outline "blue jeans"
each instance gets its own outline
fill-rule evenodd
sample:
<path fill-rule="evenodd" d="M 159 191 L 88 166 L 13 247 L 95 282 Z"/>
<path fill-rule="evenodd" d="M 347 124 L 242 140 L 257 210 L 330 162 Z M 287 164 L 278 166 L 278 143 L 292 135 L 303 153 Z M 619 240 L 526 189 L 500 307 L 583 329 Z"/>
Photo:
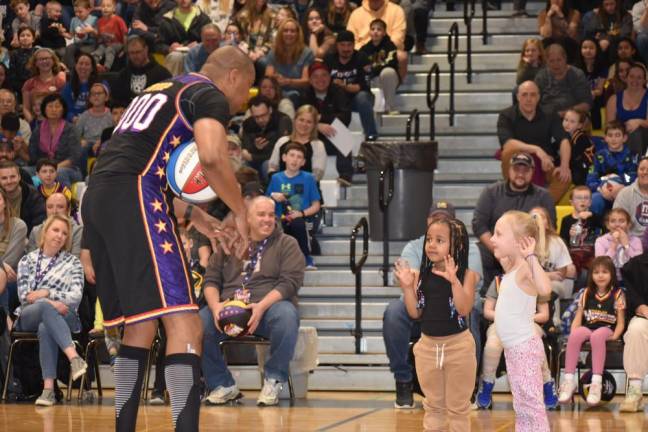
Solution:
<path fill-rule="evenodd" d="M 378 134 L 375 120 L 373 107 L 374 105 L 374 97 L 372 93 L 368 91 L 361 91 L 352 96 L 352 110 L 359 113 L 363 129 L 366 136 L 377 136 Z"/>
<path fill-rule="evenodd" d="M 62 167 L 57 169 L 57 177 L 59 182 L 65 186 L 70 188 L 72 184 L 83 180 L 83 177 L 79 168 L 77 167 Z"/>
<path fill-rule="evenodd" d="M 270 357 L 264 366 L 264 374 L 265 378 L 284 382 L 288 381 L 289 364 L 293 356 L 297 340 L 299 327 L 299 316 L 296 308 L 290 301 L 282 300 L 272 305 L 264 314 L 254 334 L 270 340 Z M 209 307 L 204 307 L 199 311 L 204 331 L 202 367 L 208 390 L 212 390 L 221 386 L 226 387 L 234 385 L 235 381 L 227 367 L 219 345 L 221 341 L 228 339 L 228 336 L 221 332 L 215 327 L 213 315 Z"/>
<path fill-rule="evenodd" d="M 592 212 L 597 215 L 602 216 L 611 208 L 613 203 L 605 199 L 600 192 L 594 192 L 592 195 L 592 203 L 590 208 Z"/>
<path fill-rule="evenodd" d="M 419 338 L 421 334 L 420 322 L 412 319 L 408 314 L 404 303 L 402 299 L 398 299 L 390 302 L 385 311 L 383 317 L 383 336 L 391 372 L 397 382 L 408 382 L 413 380 L 412 365 L 409 359 L 409 342 Z M 475 308 L 472 309 L 470 320 L 470 330 L 475 340 L 476 345 L 477 361 L 479 362 L 481 352 L 480 348 L 479 311 Z"/>
<path fill-rule="evenodd" d="M 63 350 L 73 345 L 72 334 L 80 331 L 81 325 L 76 312 L 70 309 L 67 315 L 63 316 L 47 301 L 41 300 L 26 306 L 22 309 L 16 324 L 17 331 L 37 332 L 39 341 L 39 356 L 43 379 L 56 378 L 57 371 L 58 349 Z"/>

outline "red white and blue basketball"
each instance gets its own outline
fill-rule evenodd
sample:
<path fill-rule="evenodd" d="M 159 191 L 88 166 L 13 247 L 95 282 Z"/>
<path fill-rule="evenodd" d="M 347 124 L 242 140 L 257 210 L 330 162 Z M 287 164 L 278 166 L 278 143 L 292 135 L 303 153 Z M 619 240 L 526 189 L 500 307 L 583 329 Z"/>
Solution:
<path fill-rule="evenodd" d="M 233 338 L 245 335 L 248 328 L 247 324 L 251 317 L 252 313 L 251 311 L 244 302 L 237 300 L 231 300 L 225 303 L 224 308 L 219 314 L 219 323 L 220 327 L 224 333 Z"/>
<path fill-rule="evenodd" d="M 212 201 L 217 198 L 217 195 L 209 185 L 205 176 L 199 160 L 197 147 L 195 141 L 191 140 L 181 144 L 171 153 L 167 166 L 166 174 L 169 186 L 174 193 L 181 199 L 187 202 L 198 204 Z"/>

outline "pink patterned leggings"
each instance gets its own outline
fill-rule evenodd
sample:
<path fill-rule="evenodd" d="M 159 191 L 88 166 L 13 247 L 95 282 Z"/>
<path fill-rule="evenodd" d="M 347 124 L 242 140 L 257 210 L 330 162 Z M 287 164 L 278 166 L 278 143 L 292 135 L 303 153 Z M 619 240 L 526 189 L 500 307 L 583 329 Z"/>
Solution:
<path fill-rule="evenodd" d="M 511 348 L 505 348 L 504 352 L 509 382 L 513 398 L 513 405 L 516 417 L 515 432 L 550 432 L 549 423 L 543 399 L 543 382 L 541 369 L 545 354 L 541 339 L 537 335 L 528 340 Z"/>
<path fill-rule="evenodd" d="M 602 327 L 595 330 L 591 330 L 586 327 L 582 326 L 575 329 L 570 333 L 567 344 L 565 364 L 565 373 L 573 373 L 575 372 L 581 347 L 585 341 L 589 340 L 591 345 L 592 363 L 592 373 L 599 375 L 603 373 L 606 354 L 606 341 L 613 335 L 613 331 L 607 327 Z"/>

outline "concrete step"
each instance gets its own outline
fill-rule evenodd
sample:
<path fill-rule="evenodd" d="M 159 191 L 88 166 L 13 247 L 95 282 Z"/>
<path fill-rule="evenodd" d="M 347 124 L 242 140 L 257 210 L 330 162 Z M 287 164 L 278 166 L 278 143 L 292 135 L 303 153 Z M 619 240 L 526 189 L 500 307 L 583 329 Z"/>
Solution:
<path fill-rule="evenodd" d="M 329 299 L 333 298 L 342 299 L 355 298 L 355 285 L 351 286 L 334 286 L 312 285 L 305 285 L 299 291 L 299 299 Z M 370 285 L 364 278 L 364 270 L 363 277 L 362 296 L 364 299 L 373 298 L 378 298 L 382 299 L 386 298 L 397 297 L 401 296 L 401 291 L 398 287 L 380 286 L 380 283 L 374 286 Z M 319 270 L 316 272 L 323 272 L 327 270 Z M 306 326 L 303 322 L 301 326 Z M 348 265 L 348 257 L 347 259 L 347 267 Z"/>
<path fill-rule="evenodd" d="M 326 256 L 341 255 L 348 257 L 349 253 L 350 244 L 348 239 L 333 239 L 323 238 L 319 240 L 322 255 Z M 341 212 L 335 211 L 333 215 L 334 221 L 336 220 L 344 222 L 348 220 L 354 222 L 346 224 L 334 224 L 340 226 L 350 227 L 354 226 L 361 217 L 367 217 L 367 212 L 366 208 L 361 210 L 353 210 Z M 368 245 L 369 255 L 378 256 L 382 256 L 382 242 L 374 241 L 370 240 Z M 403 241 L 392 241 L 390 244 L 390 250 L 394 253 L 400 253 L 407 242 Z M 361 253 L 361 239 L 356 246 L 358 255 Z M 309 272 L 306 274 L 314 274 L 319 272 L 319 270 L 314 272 Z M 364 284 L 371 285 L 367 279 Z M 305 286 L 311 285 L 305 282 Z M 383 285 L 380 281 L 377 285 Z"/>
<path fill-rule="evenodd" d="M 333 215 L 333 225 L 350 229 L 356 224 L 361 217 L 368 217 L 368 211 L 364 210 L 349 210 L 345 211 L 335 211 Z M 349 247 L 348 240 L 323 240 L 319 243 L 326 242 L 326 250 L 322 252 L 326 255 L 348 255 L 349 251 Z M 472 234 L 471 223 L 472 223 L 473 209 L 456 209 L 456 217 L 465 224 L 469 234 Z M 374 255 L 382 255 L 382 242 L 370 242 L 370 253 Z M 400 252 L 404 246 L 404 242 L 390 242 L 390 251 Z"/>
<path fill-rule="evenodd" d="M 519 60 L 519 53 L 507 53 L 503 54 L 497 53 L 473 53 L 472 58 L 472 65 L 473 71 L 515 71 Z M 449 68 L 448 59 L 446 54 L 436 53 L 410 57 L 409 73 L 427 73 L 434 63 L 438 63 L 442 72 L 448 72 Z M 455 72 L 465 72 L 466 68 L 466 54 L 459 54 L 455 60 Z"/>
<path fill-rule="evenodd" d="M 463 20 L 463 4 L 460 2 L 456 2 L 456 11 L 447 11 L 444 4 L 437 5 L 435 10 L 431 14 L 431 19 L 434 20 L 438 18 L 453 18 Z M 487 16 L 489 20 L 496 17 L 505 18 L 511 17 L 513 9 L 512 3 L 504 3 L 502 6 L 502 10 L 491 10 L 487 11 Z M 545 8 L 545 2 L 527 2 L 526 10 L 532 18 L 537 18 L 538 12 Z M 478 28 L 481 32 L 481 19 L 483 15 L 481 3 L 476 1 L 474 18 L 473 27 Z M 479 26 L 476 26 L 476 22 L 478 22 Z"/>
<path fill-rule="evenodd" d="M 323 335 L 327 331 L 347 331 L 352 332 L 355 328 L 355 319 L 301 319 L 299 323 L 303 326 L 309 326 L 317 328 L 318 334 Z M 382 332 L 382 320 L 375 319 L 371 320 L 366 320 L 362 319 L 362 325 L 363 331 L 370 332 Z"/>
<path fill-rule="evenodd" d="M 538 30 L 537 23 L 537 18 L 515 18 L 503 16 L 488 17 L 487 27 L 489 34 L 493 35 L 498 34 L 537 34 Z M 451 26 L 455 21 L 459 26 L 459 31 L 460 35 L 466 35 L 466 26 L 462 16 L 461 18 L 455 17 L 432 18 L 428 27 L 428 34 L 446 36 Z M 482 22 L 473 19 L 472 26 L 473 34 L 480 34 L 482 30 Z"/>
<path fill-rule="evenodd" d="M 481 191 L 486 184 L 482 183 L 452 184 L 438 183 L 434 185 L 433 193 L 436 200 L 444 200 L 451 201 L 456 207 L 474 207 Z M 368 194 L 367 185 L 355 185 L 347 189 L 347 194 L 346 199 L 339 203 L 340 207 L 349 206 L 354 203 L 358 207 L 368 205 Z"/>
<path fill-rule="evenodd" d="M 333 267 L 344 268 L 348 268 L 349 264 L 349 255 L 324 255 L 314 257 L 315 263 L 318 268 Z M 350 235 L 352 227 L 323 227 L 323 235 L 347 236 Z M 382 265 L 382 254 L 378 255 L 369 255 L 365 263 L 365 268 L 372 267 L 378 267 Z M 393 250 L 389 258 L 390 266 L 398 259 L 400 251 Z M 357 246 L 357 255 L 359 258 L 361 254 L 362 242 L 359 238 Z"/>
<path fill-rule="evenodd" d="M 335 365 L 389 365 L 389 360 L 387 356 L 383 354 L 319 354 L 319 365 L 328 365 L 330 364 Z"/>
<path fill-rule="evenodd" d="M 353 336 L 318 336 L 319 348 L 318 352 L 323 354 L 350 353 L 355 353 L 355 340 Z M 385 349 L 382 336 L 367 336 L 366 338 L 367 349 L 363 352 L 370 354 L 385 354 Z"/>
<path fill-rule="evenodd" d="M 512 93 L 511 92 L 516 80 L 516 72 L 496 72 L 481 71 L 473 73 L 471 84 L 467 83 L 465 73 L 455 73 L 455 87 L 456 91 L 490 91 L 495 90 Z M 418 73 L 414 74 L 408 74 L 404 82 L 399 88 L 399 92 L 425 92 L 427 88 L 427 73 Z M 446 70 L 440 73 L 440 89 L 446 91 L 449 89 L 450 73 Z M 434 80 L 432 84 L 434 87 Z"/>
<path fill-rule="evenodd" d="M 437 110 L 435 117 L 435 125 L 436 133 L 439 139 L 444 135 L 449 135 L 457 139 L 461 139 L 460 135 L 469 134 L 484 136 L 492 135 L 496 134 L 498 113 L 485 113 L 467 112 L 462 106 L 459 111 L 455 113 L 454 120 L 454 126 L 449 126 L 449 115 L 441 110 Z M 405 136 L 406 125 L 409 114 L 402 113 L 394 115 L 383 115 L 379 117 L 379 125 L 381 137 L 390 135 Z M 429 113 L 420 114 L 420 129 L 422 140 L 429 133 L 430 127 L 430 120 Z"/>
<path fill-rule="evenodd" d="M 326 302 L 300 301 L 299 310 L 301 319 L 355 319 L 355 303 L 350 301 L 344 302 Z M 362 305 L 362 315 L 363 319 L 368 319 L 381 320 L 388 302 L 368 302 L 364 301 Z M 349 352 L 343 349 L 334 350 L 330 348 L 327 350 L 323 350 L 320 344 L 320 352 Z M 327 341 L 331 342 L 333 337 L 327 337 Z"/>
<path fill-rule="evenodd" d="M 468 111 L 478 111 L 481 113 L 496 113 L 509 106 L 513 103 L 511 90 L 502 92 L 456 92 L 454 96 L 454 103 L 455 110 L 459 108 Z M 427 102 L 427 96 L 423 93 L 399 93 L 396 97 L 396 104 L 397 108 L 406 107 L 410 110 L 417 109 L 421 111 L 428 111 Z M 436 102 L 436 109 L 440 112 L 449 111 L 450 95 L 446 88 L 444 91 L 440 93 Z"/>
<path fill-rule="evenodd" d="M 537 37 L 537 33 L 530 32 L 527 34 L 489 34 L 487 44 L 483 44 L 483 39 L 481 33 L 481 23 L 478 27 L 479 32 L 475 33 L 475 28 L 473 22 L 473 34 L 471 37 L 471 48 L 473 53 L 488 52 L 499 52 L 520 53 L 524 38 Z M 443 35 L 434 35 L 427 38 L 426 45 L 427 49 L 432 53 L 447 53 L 447 38 L 444 33 Z M 459 49 L 460 53 L 466 53 L 468 37 L 464 32 L 459 35 Z"/>

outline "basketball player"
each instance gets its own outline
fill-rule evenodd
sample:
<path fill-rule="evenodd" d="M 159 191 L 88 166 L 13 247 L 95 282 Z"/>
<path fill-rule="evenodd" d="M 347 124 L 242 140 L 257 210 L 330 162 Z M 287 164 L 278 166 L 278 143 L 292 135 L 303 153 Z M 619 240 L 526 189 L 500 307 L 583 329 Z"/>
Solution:
<path fill-rule="evenodd" d="M 85 224 L 84 243 L 90 250 L 96 274 L 98 293 L 107 327 L 124 324 L 123 342 L 115 364 L 116 431 L 135 431 L 136 420 L 145 365 L 160 318 L 167 334 L 165 377 L 170 395 L 173 421 L 176 431 L 198 431 L 200 398 L 199 389 L 202 327 L 190 282 L 190 276 L 177 230 L 175 214 L 190 219 L 200 231 L 214 237 L 220 223 L 201 211 L 171 196 L 165 175 L 166 165 L 172 151 L 181 143 L 194 139 L 207 182 L 233 212 L 239 252 L 247 249 L 247 229 L 245 209 L 240 190 L 230 166 L 227 150 L 226 127 L 231 116 L 242 108 L 254 79 L 254 65 L 243 52 L 230 46 L 214 50 L 199 73 L 184 75 L 151 86 L 131 102 L 98 160 L 83 202 L 82 213 Z"/>

